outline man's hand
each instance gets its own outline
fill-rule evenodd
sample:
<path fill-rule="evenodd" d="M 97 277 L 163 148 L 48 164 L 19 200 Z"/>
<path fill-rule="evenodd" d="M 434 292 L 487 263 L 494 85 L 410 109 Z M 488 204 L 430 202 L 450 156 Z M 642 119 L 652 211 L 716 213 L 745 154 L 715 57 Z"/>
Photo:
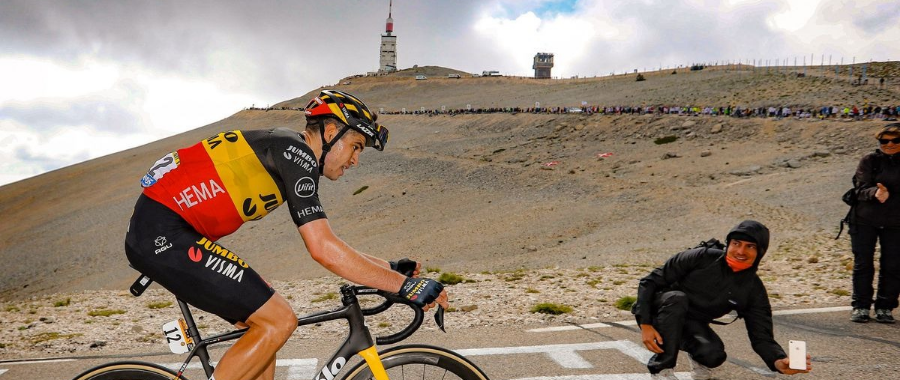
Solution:
<path fill-rule="evenodd" d="M 409 277 L 404 282 L 399 291 L 399 295 L 411 301 L 416 305 L 420 306 L 426 311 L 435 305 L 433 303 L 438 303 L 446 309 L 449 305 L 447 293 L 444 289 L 442 284 L 434 280 L 425 278 L 417 278 Z"/>
<path fill-rule="evenodd" d="M 660 354 L 664 352 L 660 345 L 664 344 L 661 336 L 658 332 L 652 325 L 648 324 L 641 324 L 640 327 L 641 329 L 642 341 L 647 349 L 657 354 Z"/>
<path fill-rule="evenodd" d="M 446 310 L 449 306 L 449 297 L 446 289 L 443 289 L 438 297 L 436 301 L 424 306 L 422 310 L 427 311 L 437 305 L 441 305 Z"/>
<path fill-rule="evenodd" d="M 877 183 L 877 189 L 875 195 L 876 198 L 879 202 L 884 203 L 889 197 L 889 192 L 887 188 L 881 183 Z"/>
<path fill-rule="evenodd" d="M 811 368 L 811 355 L 807 353 L 806 362 L 806 370 L 796 370 L 789 367 L 790 363 L 788 358 L 783 358 L 775 361 L 775 366 L 778 371 L 783 374 L 790 375 L 801 373 L 806 373 L 810 372 Z"/>
<path fill-rule="evenodd" d="M 421 263 L 411 260 L 407 258 L 403 258 L 397 261 L 389 261 L 390 268 L 395 271 L 409 277 L 418 277 L 420 273 Z"/>

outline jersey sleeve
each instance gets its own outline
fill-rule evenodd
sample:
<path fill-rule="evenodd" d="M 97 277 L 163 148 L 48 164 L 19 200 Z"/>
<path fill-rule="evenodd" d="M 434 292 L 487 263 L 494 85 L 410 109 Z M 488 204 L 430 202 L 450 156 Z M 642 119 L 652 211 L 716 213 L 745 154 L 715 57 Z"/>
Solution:
<path fill-rule="evenodd" d="M 327 218 L 318 196 L 319 174 L 318 163 L 312 150 L 295 131 L 287 129 L 277 129 L 272 132 L 275 138 L 270 151 L 275 168 L 283 183 L 284 191 L 284 196 L 293 220 L 298 227 L 315 220 Z"/>

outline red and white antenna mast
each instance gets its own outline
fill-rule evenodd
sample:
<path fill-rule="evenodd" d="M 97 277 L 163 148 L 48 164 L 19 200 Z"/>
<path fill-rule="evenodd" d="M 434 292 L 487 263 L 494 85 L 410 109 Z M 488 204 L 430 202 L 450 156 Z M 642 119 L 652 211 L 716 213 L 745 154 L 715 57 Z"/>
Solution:
<path fill-rule="evenodd" d="M 397 36 L 393 35 L 392 0 L 389 3 L 389 10 L 385 28 L 385 33 L 381 35 L 381 39 L 379 65 L 378 73 L 383 74 L 389 73 L 397 71 Z"/>
<path fill-rule="evenodd" d="M 387 35 L 391 35 L 391 34 L 393 30 L 393 20 L 391 16 L 392 0 L 389 3 L 389 15 L 386 21 L 386 31 Z"/>

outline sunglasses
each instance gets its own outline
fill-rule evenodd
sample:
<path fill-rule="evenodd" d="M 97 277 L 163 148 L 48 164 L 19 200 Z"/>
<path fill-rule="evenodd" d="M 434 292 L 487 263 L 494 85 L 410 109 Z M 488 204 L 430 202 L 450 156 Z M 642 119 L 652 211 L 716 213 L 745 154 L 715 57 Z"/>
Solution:
<path fill-rule="evenodd" d="M 387 128 L 382 125 L 376 123 L 374 124 L 376 136 L 375 141 L 374 148 L 379 151 L 382 151 L 389 139 L 389 132 Z"/>
<path fill-rule="evenodd" d="M 900 144 L 900 137 L 895 137 L 897 138 L 887 139 L 878 139 L 878 140 L 881 145 L 885 145 L 889 143 Z"/>

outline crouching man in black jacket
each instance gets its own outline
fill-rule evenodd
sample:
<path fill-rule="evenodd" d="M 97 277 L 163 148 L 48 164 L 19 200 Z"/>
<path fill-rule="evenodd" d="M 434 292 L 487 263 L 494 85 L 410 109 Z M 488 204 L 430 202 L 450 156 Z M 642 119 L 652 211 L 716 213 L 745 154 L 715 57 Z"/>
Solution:
<path fill-rule="evenodd" d="M 734 310 L 744 320 L 753 349 L 771 370 L 786 374 L 806 373 L 811 369 L 810 358 L 807 354 L 806 370 L 789 369 L 789 361 L 782 347 L 774 340 L 771 308 L 766 290 L 757 273 L 758 266 L 769 245 L 769 230 L 759 222 L 747 220 L 734 227 L 726 237 L 726 251 L 713 247 L 699 247 L 679 253 L 667 260 L 663 266 L 655 269 L 639 283 L 637 300 L 632 311 L 642 332 L 642 340 L 647 349 L 655 353 L 647 365 L 653 379 L 676 379 L 673 372 L 679 350 L 685 350 L 691 358 L 694 380 L 711 378 L 710 369 L 725 363 L 726 355 L 723 342 L 709 326 L 712 321 Z"/>

